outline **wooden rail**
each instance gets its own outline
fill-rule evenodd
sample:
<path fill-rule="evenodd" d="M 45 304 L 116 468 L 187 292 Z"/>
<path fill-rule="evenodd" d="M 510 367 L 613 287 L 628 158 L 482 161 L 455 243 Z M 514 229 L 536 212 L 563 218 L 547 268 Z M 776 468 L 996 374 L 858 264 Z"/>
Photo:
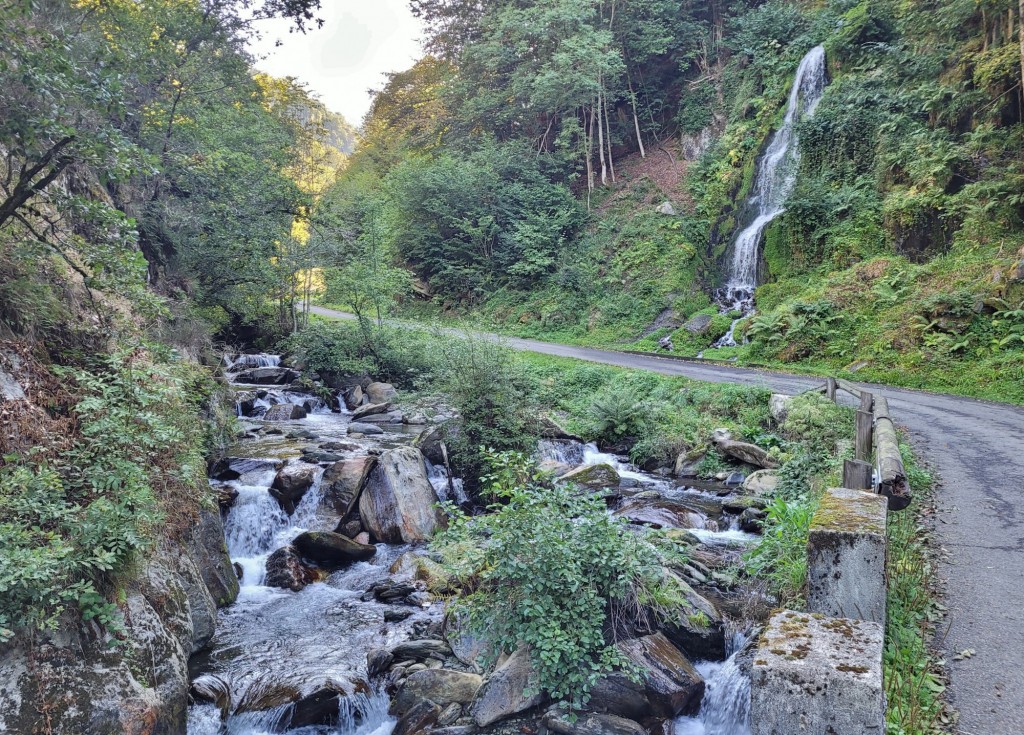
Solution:
<path fill-rule="evenodd" d="M 875 491 L 887 497 L 889 511 L 903 510 L 911 503 L 912 496 L 899 447 L 897 432 L 889 410 L 887 399 L 860 388 L 847 381 L 829 377 L 823 385 L 806 391 L 813 393 L 823 393 L 829 400 L 838 401 L 838 391 L 844 391 L 860 401 L 856 414 L 855 459 L 844 461 L 843 486 L 850 489 Z M 875 464 L 870 463 L 873 455 Z"/>

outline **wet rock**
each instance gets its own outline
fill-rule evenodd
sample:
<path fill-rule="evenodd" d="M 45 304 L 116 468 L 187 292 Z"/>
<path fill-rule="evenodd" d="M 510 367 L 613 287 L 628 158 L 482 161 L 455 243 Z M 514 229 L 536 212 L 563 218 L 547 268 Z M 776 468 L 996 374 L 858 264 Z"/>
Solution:
<path fill-rule="evenodd" d="M 686 331 L 692 334 L 702 335 L 706 333 L 711 327 L 713 320 L 712 315 L 702 314 L 698 314 L 691 317 L 683 326 Z"/>
<path fill-rule="evenodd" d="M 312 561 L 318 566 L 330 569 L 337 569 L 348 565 L 356 561 L 366 560 L 373 557 L 377 549 L 371 545 L 364 545 L 340 534 L 329 532 L 303 532 L 292 541 L 292 545 L 303 558 Z"/>
<path fill-rule="evenodd" d="M 391 411 L 362 417 L 360 421 L 371 424 L 400 424 L 404 423 L 404 414 L 400 411 Z"/>
<path fill-rule="evenodd" d="M 208 702 L 216 705 L 220 711 L 222 719 L 226 718 L 231 708 L 231 696 L 229 684 L 221 678 L 213 674 L 202 674 L 193 680 L 189 689 L 189 698 L 196 702 Z"/>
<path fill-rule="evenodd" d="M 370 677 L 375 677 L 387 671 L 394 661 L 394 656 L 389 652 L 383 649 L 374 649 L 367 653 L 367 672 Z"/>
<path fill-rule="evenodd" d="M 672 620 L 662 625 L 662 631 L 671 642 L 693 660 L 704 660 L 719 661 L 725 659 L 725 635 L 722 615 L 714 604 L 698 593 L 688 584 L 677 577 L 677 582 L 686 602 L 682 609 L 677 612 Z"/>
<path fill-rule="evenodd" d="M 447 526 L 446 518 L 436 506 L 439 499 L 427 476 L 422 456 L 419 450 L 411 447 L 401 447 L 382 452 L 359 499 L 359 511 L 364 525 L 378 541 L 386 543 L 409 543 L 426 540 L 438 529 Z"/>
<path fill-rule="evenodd" d="M 319 580 L 320 576 L 317 570 L 304 564 L 298 552 L 291 546 L 284 546 L 274 551 L 267 559 L 265 585 L 295 591 L 299 591 L 309 584 Z"/>
<path fill-rule="evenodd" d="M 637 496 L 626 500 L 620 508 L 615 511 L 615 515 L 625 518 L 632 523 L 660 528 L 703 529 L 706 523 L 706 518 L 700 513 L 680 502 L 658 497 L 652 498 Z"/>
<path fill-rule="evenodd" d="M 360 385 L 356 385 L 343 392 L 344 399 L 346 406 L 350 411 L 355 409 L 362 405 L 364 396 L 363 390 Z"/>
<path fill-rule="evenodd" d="M 262 459 L 229 457 L 215 461 L 208 469 L 208 476 L 212 479 L 223 481 L 237 480 L 246 485 L 259 485 L 265 483 L 269 485 L 277 471 L 284 465 L 283 461 L 278 459 Z"/>
<path fill-rule="evenodd" d="M 407 619 L 415 613 L 407 608 L 390 608 L 384 611 L 384 618 L 385 622 L 400 622 Z"/>
<path fill-rule="evenodd" d="M 595 465 L 585 465 L 572 470 L 557 478 L 562 482 L 571 483 L 591 489 L 616 488 L 620 482 L 620 476 L 614 468 L 607 464 L 599 464 Z"/>
<path fill-rule="evenodd" d="M 703 679 L 683 653 L 661 633 L 623 641 L 616 647 L 635 666 L 641 680 L 635 683 L 619 671 L 603 677 L 592 690 L 592 705 L 595 709 L 630 718 L 643 719 L 648 717 L 671 718 L 680 715 L 697 713 L 706 686 Z"/>
<path fill-rule="evenodd" d="M 765 450 L 749 443 L 733 440 L 728 430 L 720 428 L 713 431 L 713 440 L 719 451 L 727 456 L 758 467 L 771 469 L 777 467 L 778 463 Z"/>
<path fill-rule="evenodd" d="M 238 490 L 230 485 L 224 484 L 214 485 L 214 490 L 217 496 L 217 500 L 219 507 L 226 510 L 231 508 L 234 504 L 239 494 Z"/>
<path fill-rule="evenodd" d="M 574 722 L 570 722 L 555 713 L 544 718 L 544 723 L 550 731 L 559 735 L 647 735 L 647 730 L 635 721 L 614 715 L 608 714 L 586 713 Z"/>
<path fill-rule="evenodd" d="M 200 510 L 198 522 L 193 527 L 188 545 L 189 556 L 193 559 L 207 589 L 217 607 L 223 607 L 235 601 L 239 591 L 239 580 L 234 570 L 226 545 L 222 519 L 218 510 Z"/>
<path fill-rule="evenodd" d="M 407 581 L 385 580 L 373 584 L 368 588 L 367 592 L 371 597 L 388 604 L 399 603 L 407 603 L 409 596 L 419 591 L 415 584 Z"/>
<path fill-rule="evenodd" d="M 472 702 L 483 681 L 481 677 L 475 674 L 443 669 L 426 669 L 411 674 L 396 696 L 389 712 L 400 716 L 410 710 L 418 703 L 424 700 L 428 700 L 442 707 L 452 704 L 466 705 Z"/>
<path fill-rule="evenodd" d="M 443 709 L 438 719 L 437 725 L 443 727 L 453 725 L 459 718 L 462 714 L 463 710 L 463 706 L 457 703 L 452 703 Z M 435 728 L 432 733 L 438 733 Z"/>
<path fill-rule="evenodd" d="M 383 429 L 376 425 L 370 423 L 354 422 L 349 425 L 347 430 L 349 434 L 379 435 L 384 433 Z"/>
<path fill-rule="evenodd" d="M 285 465 L 277 474 L 271 486 L 270 492 L 278 501 L 284 511 L 290 515 L 294 513 L 296 506 L 316 480 L 319 470 L 315 465 L 299 463 Z"/>
<path fill-rule="evenodd" d="M 777 487 L 781 479 L 777 471 L 773 470 L 758 470 L 747 477 L 742 484 L 743 491 L 749 495 L 760 496 L 772 493 Z"/>
<path fill-rule="evenodd" d="M 483 727 L 538 705 L 543 701 L 543 694 L 537 693 L 530 696 L 525 695 L 535 677 L 528 649 L 521 646 L 502 664 L 495 670 L 478 692 L 477 696 L 470 709 L 470 713 L 478 726 Z"/>
<path fill-rule="evenodd" d="M 739 523 L 741 530 L 750 533 L 761 533 L 763 521 L 766 516 L 765 511 L 755 508 L 747 508 L 740 515 Z"/>
<path fill-rule="evenodd" d="M 315 465 L 335 463 L 344 459 L 344 455 L 336 452 L 314 449 L 308 449 L 303 451 L 300 459 L 304 462 Z"/>
<path fill-rule="evenodd" d="M 237 412 L 242 416 L 252 416 L 255 410 L 257 401 L 259 397 L 257 391 L 239 391 L 235 396 L 235 403 Z"/>
<path fill-rule="evenodd" d="M 418 661 L 437 656 L 444 657 L 451 654 L 451 648 L 445 641 L 436 639 L 422 639 L 402 642 L 391 651 L 396 660 L 412 659 Z"/>
<path fill-rule="evenodd" d="M 301 376 L 297 371 L 284 367 L 259 367 L 242 371 L 236 374 L 234 379 L 236 383 L 254 385 L 284 385 L 289 384 Z"/>
<path fill-rule="evenodd" d="M 422 701 L 401 717 L 395 726 L 392 735 L 416 735 L 427 731 L 437 722 L 442 709 L 431 701 Z"/>
<path fill-rule="evenodd" d="M 353 421 L 361 421 L 370 416 L 386 413 L 392 410 L 392 404 L 389 402 L 373 403 L 364 405 L 357 408 L 353 411 L 352 417 Z"/>
<path fill-rule="evenodd" d="M 302 419 L 307 416 L 307 410 L 302 406 L 289 403 L 279 403 L 269 408 L 263 417 L 263 421 L 285 421 Z"/>
<path fill-rule="evenodd" d="M 539 435 L 543 438 L 553 440 L 571 441 L 581 443 L 583 442 L 582 438 L 569 432 L 558 423 L 555 419 L 546 414 L 539 417 Z"/>
<path fill-rule="evenodd" d="M 321 450 L 333 452 L 353 452 L 358 451 L 362 448 L 359 444 L 352 442 L 336 441 L 324 442 L 319 447 Z"/>
<path fill-rule="evenodd" d="M 427 460 L 428 460 L 434 465 L 443 465 L 445 461 L 445 453 L 442 448 L 444 444 L 444 437 L 442 429 L 434 425 L 420 433 L 412 443 L 412 446 L 418 448 Z"/>
<path fill-rule="evenodd" d="M 380 382 L 374 382 L 365 387 L 365 393 L 368 397 L 371 404 L 378 404 L 390 402 L 397 398 L 398 393 L 392 384 Z"/>
<path fill-rule="evenodd" d="M 321 481 L 321 486 L 325 502 L 331 506 L 341 519 L 347 518 L 357 506 L 360 495 L 368 480 L 371 471 L 377 463 L 377 458 L 372 456 L 346 458 L 326 468 Z"/>

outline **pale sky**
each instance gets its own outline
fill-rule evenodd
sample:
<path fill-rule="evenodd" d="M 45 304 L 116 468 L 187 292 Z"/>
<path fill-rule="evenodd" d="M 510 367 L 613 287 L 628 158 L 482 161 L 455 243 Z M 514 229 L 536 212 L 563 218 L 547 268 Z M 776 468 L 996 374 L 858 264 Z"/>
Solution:
<path fill-rule="evenodd" d="M 319 15 L 325 22 L 322 28 L 308 30 L 306 34 L 288 33 L 288 23 L 280 20 L 260 23 L 263 39 L 249 48 L 258 57 L 268 57 L 257 61 L 257 69 L 277 77 L 294 76 L 314 91 L 330 110 L 341 113 L 352 124 L 358 127 L 372 102 L 366 91 L 382 89 L 386 80 L 385 73 L 406 70 L 421 56 L 422 26 L 409 9 L 408 0 L 323 0 L 323 7 Z M 281 40 L 282 46 L 274 48 L 275 40 Z"/>

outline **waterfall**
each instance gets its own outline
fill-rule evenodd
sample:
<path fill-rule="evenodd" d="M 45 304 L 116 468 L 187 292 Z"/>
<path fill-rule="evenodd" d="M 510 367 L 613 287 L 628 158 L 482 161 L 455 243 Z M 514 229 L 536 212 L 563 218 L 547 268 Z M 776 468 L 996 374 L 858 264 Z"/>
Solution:
<path fill-rule="evenodd" d="M 724 314 L 739 309 L 746 316 L 754 311 L 753 294 L 756 287 L 760 245 L 764 231 L 769 224 L 784 211 L 785 204 L 794 187 L 800 158 L 796 126 L 801 118 L 812 116 L 827 84 L 824 47 L 816 46 L 803 57 L 796 72 L 782 125 L 774 134 L 756 167 L 755 182 L 745 209 L 753 214 L 753 219 L 739 232 L 733 244 L 733 252 L 728 281 L 716 296 Z M 728 333 L 716 343 L 716 347 L 736 345 L 733 336 L 734 322 Z"/>
<path fill-rule="evenodd" d="M 232 356 L 224 354 L 225 369 L 232 372 L 237 372 L 243 369 L 265 367 L 276 367 L 280 366 L 281 360 L 280 356 L 266 353 L 261 353 L 257 354 L 243 354 Z"/>
<path fill-rule="evenodd" d="M 673 724 L 673 735 L 750 735 L 750 680 L 741 667 L 737 659 L 747 642 L 747 637 L 740 633 L 734 633 L 728 645 L 729 658 L 724 662 L 699 662 L 695 666 L 705 679 L 707 686 L 698 716 L 679 718 Z"/>

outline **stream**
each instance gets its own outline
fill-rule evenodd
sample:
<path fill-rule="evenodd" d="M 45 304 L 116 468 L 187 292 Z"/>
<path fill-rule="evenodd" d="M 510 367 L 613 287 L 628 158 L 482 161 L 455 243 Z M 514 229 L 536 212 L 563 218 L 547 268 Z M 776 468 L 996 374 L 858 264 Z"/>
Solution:
<path fill-rule="evenodd" d="M 267 585 L 267 558 L 305 531 L 334 531 L 340 521 L 321 488 L 326 459 L 312 469 L 313 482 L 289 515 L 270 491 L 280 468 L 317 458 L 309 452 L 335 447 L 349 460 L 408 444 L 427 427 L 381 423 L 380 435 L 349 435 L 351 413 L 342 406 L 330 406 L 311 394 L 281 386 L 232 383 L 241 400 L 253 404 L 239 409 L 245 433 L 223 461 L 233 479 L 210 480 L 217 494 L 234 498 L 223 514 L 227 549 L 242 579 L 238 600 L 220 611 L 214 641 L 190 661 L 193 690 L 207 693 L 189 707 L 188 735 L 260 735 L 279 732 L 307 735 L 389 735 L 396 721 L 388 715 L 389 695 L 372 688 L 367 671 L 367 652 L 420 637 L 431 625 L 435 631 L 443 615 L 443 603 L 427 596 L 419 606 L 385 604 L 366 591 L 376 583 L 392 579 L 392 564 L 413 546 L 376 544 L 376 556 L 325 575 L 297 592 Z M 721 495 L 730 491 L 719 483 L 703 488 L 681 486 L 670 477 L 642 472 L 622 458 L 600 451 L 595 445 L 564 441 L 542 441 L 537 449 L 539 462 L 569 467 L 608 464 L 620 474 L 621 512 L 632 522 L 657 523 L 666 503 L 675 514 L 683 513 L 693 535 L 700 539 L 704 562 L 732 563 L 757 536 L 738 530 L 737 515 L 723 513 Z M 749 686 L 731 658 L 723 662 L 695 662 L 708 684 L 700 715 L 675 721 L 675 735 L 744 735 Z M 425 462 L 427 475 L 440 500 L 465 501 L 460 480 L 450 483 L 444 468 Z M 229 376 L 243 368 L 278 368 L 278 356 L 242 356 L 228 366 Z M 266 422 L 261 416 L 280 403 L 308 408 L 306 417 Z M 743 645 L 739 632 L 731 639 L 729 654 Z"/>

